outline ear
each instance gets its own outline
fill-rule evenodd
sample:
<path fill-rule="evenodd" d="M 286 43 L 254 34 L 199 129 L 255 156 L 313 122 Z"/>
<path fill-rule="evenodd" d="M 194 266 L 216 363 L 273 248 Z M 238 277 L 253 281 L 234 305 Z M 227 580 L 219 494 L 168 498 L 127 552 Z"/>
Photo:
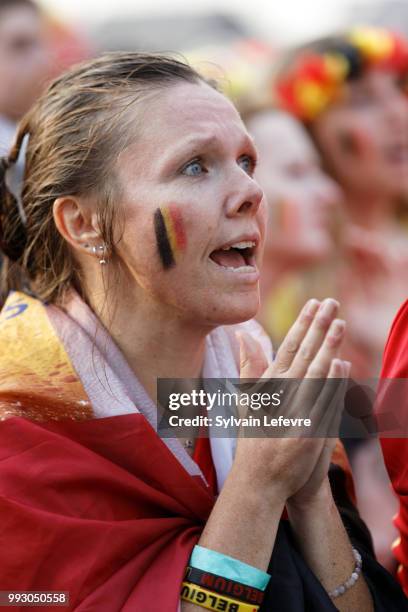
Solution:
<path fill-rule="evenodd" d="M 76 249 L 86 252 L 85 245 L 97 242 L 100 238 L 100 233 L 97 221 L 97 215 L 94 207 L 90 201 L 79 197 L 71 196 L 67 196 L 55 199 L 53 206 L 53 214 L 55 223 L 60 234 Z"/>

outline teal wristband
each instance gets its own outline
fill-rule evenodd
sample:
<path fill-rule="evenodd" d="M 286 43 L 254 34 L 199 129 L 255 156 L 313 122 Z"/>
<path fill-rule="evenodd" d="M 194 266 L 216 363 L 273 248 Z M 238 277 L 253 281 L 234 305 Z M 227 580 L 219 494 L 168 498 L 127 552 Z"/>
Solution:
<path fill-rule="evenodd" d="M 271 577 L 269 574 L 237 559 L 209 549 L 196 545 L 193 550 L 190 558 L 189 565 L 200 570 L 214 574 L 227 579 L 232 580 L 263 591 L 265 590 Z"/>

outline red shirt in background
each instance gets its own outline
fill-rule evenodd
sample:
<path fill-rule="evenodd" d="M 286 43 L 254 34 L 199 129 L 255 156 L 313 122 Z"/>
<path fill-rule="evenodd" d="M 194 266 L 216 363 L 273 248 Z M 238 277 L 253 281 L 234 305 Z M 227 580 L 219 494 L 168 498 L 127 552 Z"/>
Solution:
<path fill-rule="evenodd" d="M 394 521 L 400 533 L 400 537 L 396 542 L 393 549 L 399 563 L 398 577 L 405 592 L 408 596 L 408 440 L 404 438 L 382 438 L 381 442 L 385 461 L 394 489 L 398 496 L 400 503 L 400 509 Z M 385 348 L 381 378 L 386 379 L 408 379 L 408 299 L 400 309 L 393 323 L 387 343 Z M 408 412 L 408 397 L 404 396 L 403 403 L 393 406 L 394 410 L 407 412 L 401 416 L 406 420 Z"/>

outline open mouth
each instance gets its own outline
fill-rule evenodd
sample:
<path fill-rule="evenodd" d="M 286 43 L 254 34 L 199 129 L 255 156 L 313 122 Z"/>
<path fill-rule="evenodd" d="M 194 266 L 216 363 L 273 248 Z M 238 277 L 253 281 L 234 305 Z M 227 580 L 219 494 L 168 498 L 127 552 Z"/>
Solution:
<path fill-rule="evenodd" d="M 210 259 L 219 266 L 234 272 L 252 272 L 256 271 L 255 252 L 257 245 L 255 240 L 248 240 L 246 241 L 240 241 L 223 246 L 213 251 L 210 255 Z"/>

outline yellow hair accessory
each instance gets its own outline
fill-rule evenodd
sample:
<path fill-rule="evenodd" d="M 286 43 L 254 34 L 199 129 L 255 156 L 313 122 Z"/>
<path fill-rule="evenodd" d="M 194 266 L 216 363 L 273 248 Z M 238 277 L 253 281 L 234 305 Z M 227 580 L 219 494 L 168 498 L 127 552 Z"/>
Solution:
<path fill-rule="evenodd" d="M 392 54 L 394 47 L 394 41 L 388 32 L 379 28 L 368 28 L 357 28 L 351 31 L 349 35 L 349 39 L 362 53 L 370 62 L 376 62 L 387 58 Z"/>

